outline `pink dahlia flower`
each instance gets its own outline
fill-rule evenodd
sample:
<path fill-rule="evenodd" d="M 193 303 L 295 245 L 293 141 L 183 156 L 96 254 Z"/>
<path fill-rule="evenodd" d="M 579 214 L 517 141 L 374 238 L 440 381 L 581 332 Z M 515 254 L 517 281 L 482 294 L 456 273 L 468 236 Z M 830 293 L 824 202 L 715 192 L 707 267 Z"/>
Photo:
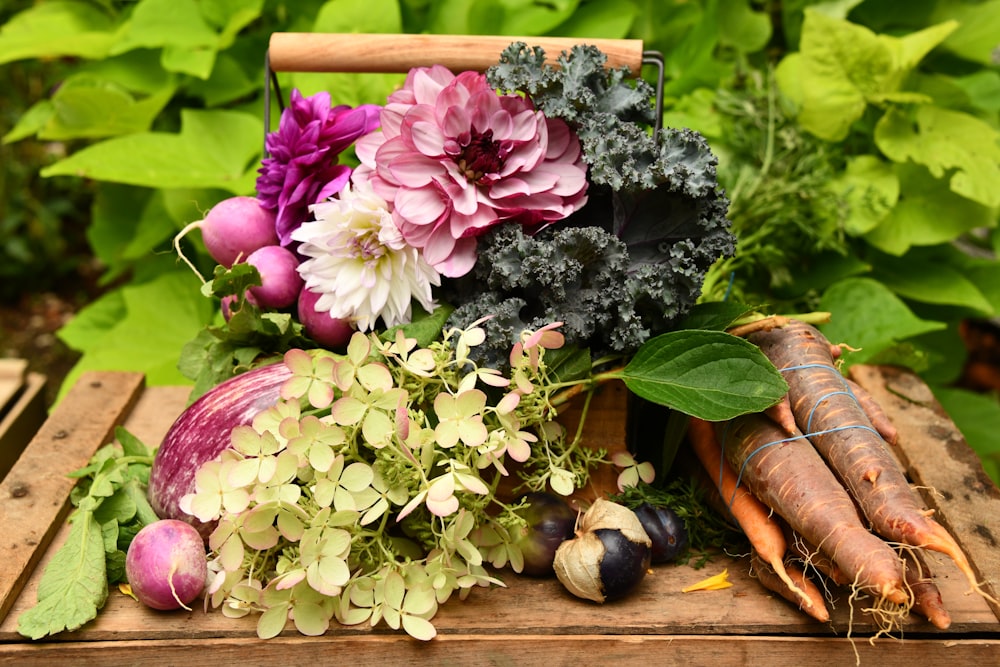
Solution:
<path fill-rule="evenodd" d="M 305 99 L 298 90 L 291 90 L 290 105 L 282 111 L 278 130 L 267 135 L 265 145 L 269 156 L 263 159 L 256 185 L 259 200 L 263 207 L 277 211 L 276 228 L 281 245 L 289 245 L 293 231 L 310 218 L 308 206 L 322 201 L 340 191 L 350 178 L 352 168 L 338 163 L 339 154 L 349 147 L 357 138 L 378 128 L 379 106 L 363 105 L 354 108 L 344 105 L 330 108 L 330 94 L 323 91 Z"/>
<path fill-rule="evenodd" d="M 402 89 L 392 94 L 380 115 L 382 132 L 360 137 L 355 148 L 362 165 L 359 169 L 371 182 L 376 192 L 393 206 L 393 218 L 408 243 L 422 249 L 425 260 L 446 277 L 458 277 L 469 271 L 476 261 L 476 236 L 498 223 L 512 221 L 537 228 L 568 216 L 586 202 L 587 180 L 579 139 L 562 120 L 547 118 L 528 100 L 518 95 L 500 95 L 488 86 L 485 76 L 471 71 L 455 75 L 442 65 L 411 70 Z"/>

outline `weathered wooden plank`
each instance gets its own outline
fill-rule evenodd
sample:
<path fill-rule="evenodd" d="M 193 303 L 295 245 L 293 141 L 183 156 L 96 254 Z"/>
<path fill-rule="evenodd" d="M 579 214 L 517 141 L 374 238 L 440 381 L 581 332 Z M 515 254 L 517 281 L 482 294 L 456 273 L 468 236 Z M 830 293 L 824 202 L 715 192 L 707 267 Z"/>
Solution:
<path fill-rule="evenodd" d="M 22 388 L 27 377 L 28 367 L 28 360 L 12 358 L 1 358 L 0 363 L 0 415 L 2 415 L 5 409 L 15 398 Z"/>
<path fill-rule="evenodd" d="M 928 506 L 935 509 L 935 517 L 957 540 L 990 594 L 996 599 L 1000 597 L 1000 491 L 986 474 L 978 457 L 969 447 L 961 433 L 934 398 L 928 387 L 915 375 L 902 369 L 887 367 L 857 366 L 852 368 L 852 377 L 867 390 L 891 418 L 899 433 L 899 442 L 895 450 L 912 482 L 921 492 Z M 1000 606 L 992 605 L 994 612 L 1000 620 Z"/>
<path fill-rule="evenodd" d="M 0 485 L 0 522 L 5 538 L 0 545 L 0 621 L 4 618 L 62 524 L 67 512 L 69 494 L 75 483 L 67 474 L 85 465 L 96 449 L 108 442 L 115 426 L 121 423 L 139 395 L 143 382 L 143 374 L 92 372 L 83 375 L 31 441 Z"/>
<path fill-rule="evenodd" d="M 0 410 L 0 481 L 4 478 L 28 443 L 46 419 L 45 389 L 47 382 L 46 376 L 38 373 L 28 373 L 20 391 L 12 400 L 5 410 Z"/>
<path fill-rule="evenodd" d="M 1000 648 L 1000 639 L 957 639 L 946 643 L 914 638 L 899 642 L 879 642 L 871 646 L 864 638 L 716 637 L 681 635 L 629 636 L 606 635 L 593 632 L 584 635 L 536 636 L 500 632 L 496 634 L 464 635 L 441 635 L 426 644 L 401 636 L 278 638 L 259 640 L 223 638 L 131 641 L 80 642 L 9 646 L 0 655 L 0 666 L 45 667 L 54 664 L 71 664 L 77 667 L 132 664 L 154 667 L 183 664 L 187 667 L 212 667 L 229 664 L 261 665 L 296 664 L 328 664 L 339 655 L 368 664 L 422 664 L 475 666 L 517 665 L 523 667 L 552 667 L 600 664 L 681 664 L 743 667 L 747 665 L 767 665 L 771 667 L 800 667 L 805 664 L 859 665 L 895 665 L 914 664 L 923 667 L 950 667 L 975 664 L 995 665 Z"/>

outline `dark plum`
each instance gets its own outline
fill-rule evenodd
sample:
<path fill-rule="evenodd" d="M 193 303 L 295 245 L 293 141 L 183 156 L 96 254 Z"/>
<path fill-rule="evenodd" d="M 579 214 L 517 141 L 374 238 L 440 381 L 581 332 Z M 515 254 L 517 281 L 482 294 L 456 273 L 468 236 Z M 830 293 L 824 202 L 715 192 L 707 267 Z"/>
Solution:
<path fill-rule="evenodd" d="M 671 562 L 675 560 L 684 553 L 688 545 L 688 534 L 683 520 L 670 508 L 654 506 L 648 503 L 644 503 L 637 507 L 634 511 L 652 543 L 651 562 L 655 564 Z"/>
<path fill-rule="evenodd" d="M 577 517 L 576 513 L 563 498 L 547 492 L 532 492 L 522 498 L 527 504 L 516 512 L 528 522 L 515 542 L 522 552 L 524 559 L 522 574 L 533 576 L 546 576 L 553 574 L 553 563 L 555 552 L 564 541 L 573 537 Z"/>

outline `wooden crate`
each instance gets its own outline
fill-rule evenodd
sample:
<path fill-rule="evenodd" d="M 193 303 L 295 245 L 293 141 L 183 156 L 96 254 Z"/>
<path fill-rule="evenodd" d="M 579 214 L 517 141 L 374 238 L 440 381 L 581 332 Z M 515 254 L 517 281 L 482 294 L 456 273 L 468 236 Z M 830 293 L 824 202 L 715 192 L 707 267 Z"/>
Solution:
<path fill-rule="evenodd" d="M 47 378 L 42 374 L 28 371 L 28 361 L 23 359 L 4 358 L 0 360 L 0 481 L 4 478 L 28 443 L 46 418 L 45 389 Z"/>
<path fill-rule="evenodd" d="M 571 597 L 556 580 L 539 580 L 501 573 L 507 588 L 476 589 L 467 600 L 446 602 L 434 620 L 440 636 L 426 644 L 384 628 L 334 626 L 322 637 L 302 637 L 290 625 L 280 637 L 264 641 L 255 637 L 255 618 L 225 619 L 219 611 L 153 612 L 114 590 L 98 618 L 77 631 L 33 643 L 16 633 L 18 615 L 32 605 L 43 566 L 65 537 L 66 500 L 72 484 L 63 474 L 83 464 L 98 447 L 109 441 L 114 425 L 121 423 L 147 444 L 157 443 L 186 402 L 186 388 L 144 387 L 142 375 L 118 373 L 85 374 L 40 430 L 0 488 L 0 522 L 5 534 L 0 550 L 0 665 L 99 664 L 187 665 L 332 663 L 340 650 L 350 651 L 350 660 L 387 663 L 560 665 L 611 664 L 620 659 L 640 659 L 650 664 L 741 665 L 804 665 L 811 659 L 833 664 L 894 664 L 947 665 L 1000 663 L 1000 610 L 968 591 L 965 579 L 950 562 L 931 556 L 931 563 L 954 624 L 944 633 L 915 616 L 907 622 L 901 637 L 881 637 L 869 642 L 875 628 L 868 616 L 857 609 L 852 622 L 849 602 L 841 594 L 830 624 L 816 623 L 750 579 L 743 558 L 720 557 L 705 570 L 669 565 L 654 567 L 633 596 L 602 606 Z M 900 430 L 899 454 L 914 484 L 924 489 L 939 518 L 955 534 L 995 597 L 1000 587 L 997 541 L 1000 537 L 1000 492 L 983 473 L 980 463 L 922 383 L 911 374 L 893 369 L 862 367 L 854 375 L 885 408 Z M 718 591 L 681 594 L 681 588 L 728 566 L 734 587 Z"/>

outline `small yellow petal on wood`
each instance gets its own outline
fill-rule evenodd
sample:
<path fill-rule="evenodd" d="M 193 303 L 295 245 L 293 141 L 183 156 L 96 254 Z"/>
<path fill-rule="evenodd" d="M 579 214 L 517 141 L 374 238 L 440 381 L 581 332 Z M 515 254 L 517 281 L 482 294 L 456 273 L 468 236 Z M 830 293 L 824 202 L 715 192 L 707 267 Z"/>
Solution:
<path fill-rule="evenodd" d="M 130 584 L 123 582 L 118 584 L 118 588 L 121 593 L 130 597 L 138 601 L 137 597 L 132 591 Z"/>
<path fill-rule="evenodd" d="M 692 585 L 682 589 L 683 593 L 702 590 L 721 590 L 732 586 L 733 584 L 728 581 L 728 569 L 724 569 L 721 573 L 702 580 Z"/>

